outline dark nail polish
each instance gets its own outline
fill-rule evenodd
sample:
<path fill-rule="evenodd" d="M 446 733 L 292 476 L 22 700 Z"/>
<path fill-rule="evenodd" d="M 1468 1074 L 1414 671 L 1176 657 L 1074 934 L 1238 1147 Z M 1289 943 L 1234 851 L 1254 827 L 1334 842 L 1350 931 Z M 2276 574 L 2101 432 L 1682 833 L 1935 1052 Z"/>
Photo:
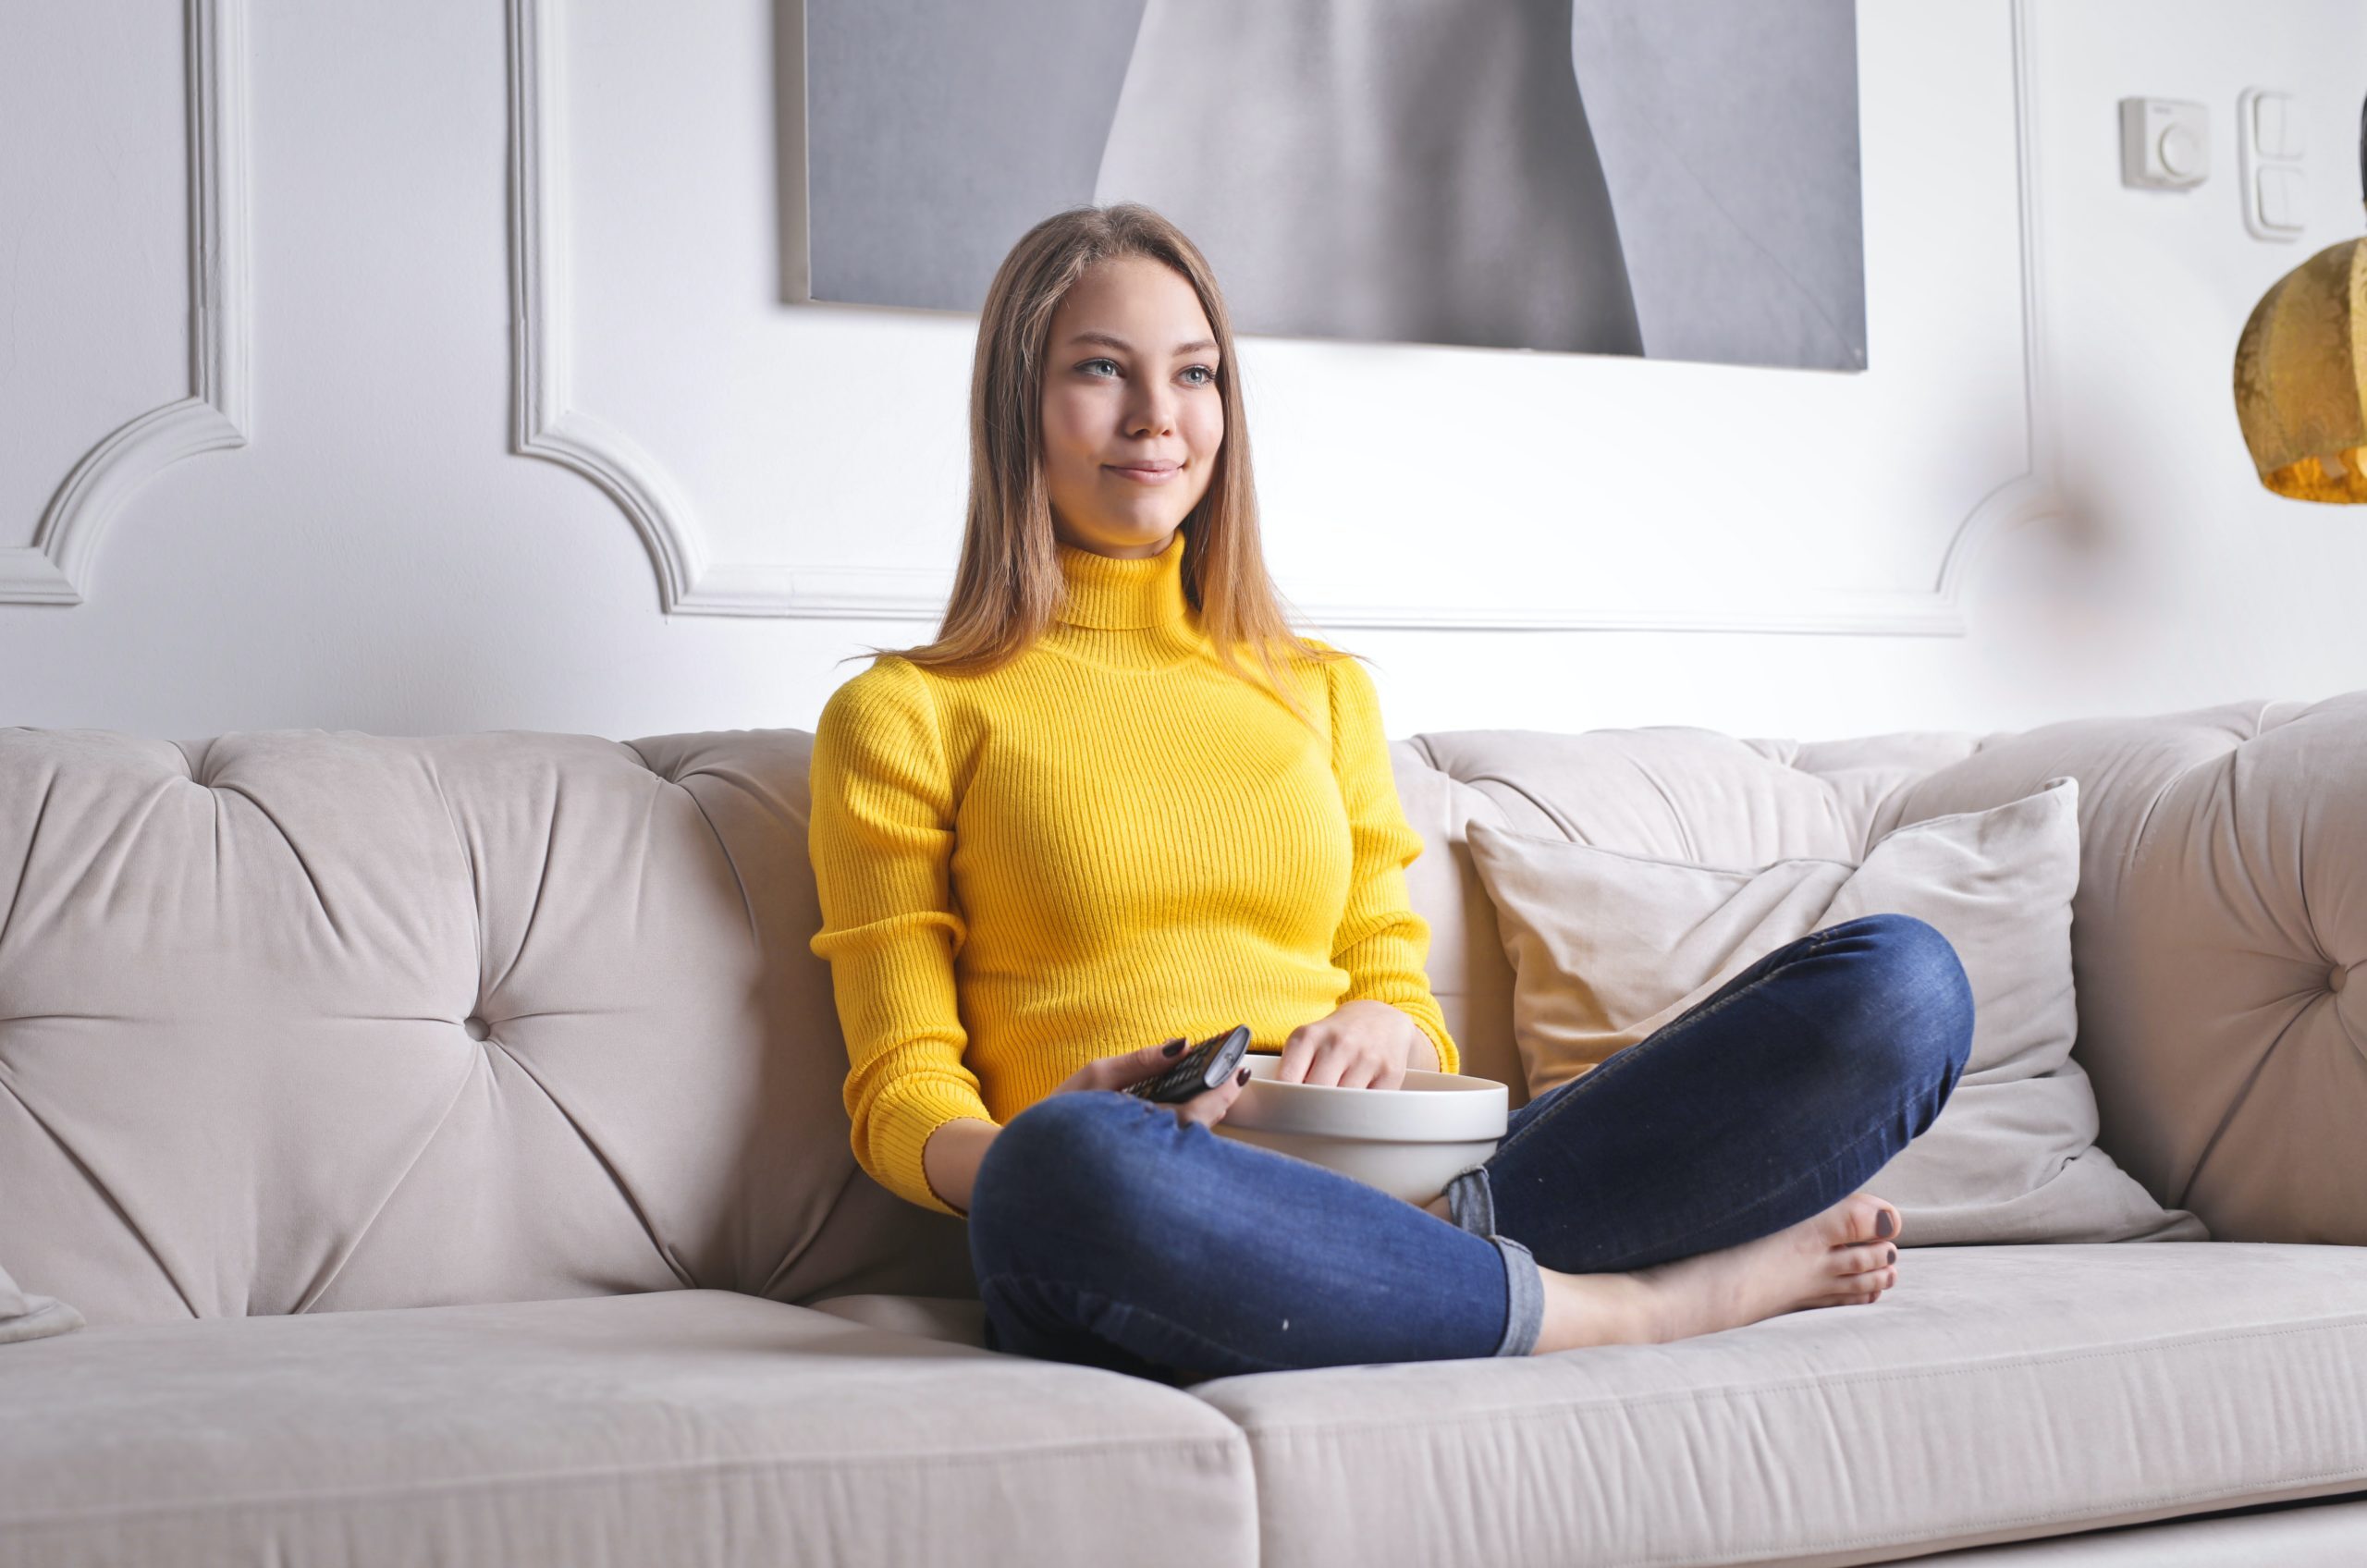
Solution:
<path fill-rule="evenodd" d="M 1237 1084 L 1245 1084 L 1251 1075 L 1250 1069 L 1244 1067 L 1239 1070 L 1235 1080 Z"/>
<path fill-rule="evenodd" d="M 1897 1252 L 1895 1246 L 1889 1249 L 1886 1262 L 1895 1264 L 1897 1258 Z"/>
<path fill-rule="evenodd" d="M 1184 1041 L 1178 1039 L 1167 1043 L 1163 1049 L 1163 1054 L 1171 1058 L 1178 1056 L 1184 1047 Z"/>
<path fill-rule="evenodd" d="M 1889 1210 L 1884 1210 L 1878 1216 L 1877 1228 L 1877 1237 L 1887 1237 L 1893 1233 L 1894 1224 L 1893 1216 Z"/>

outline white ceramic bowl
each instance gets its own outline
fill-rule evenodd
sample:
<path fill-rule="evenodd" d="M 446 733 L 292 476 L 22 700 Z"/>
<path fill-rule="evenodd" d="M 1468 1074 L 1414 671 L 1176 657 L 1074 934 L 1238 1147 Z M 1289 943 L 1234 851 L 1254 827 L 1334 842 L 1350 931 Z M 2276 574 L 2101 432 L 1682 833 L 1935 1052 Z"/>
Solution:
<path fill-rule="evenodd" d="M 1473 1076 L 1408 1069 L 1403 1086 L 1395 1091 L 1274 1082 L 1279 1055 L 1254 1052 L 1244 1059 L 1253 1076 L 1212 1130 L 1219 1134 L 1303 1158 L 1355 1178 L 1420 1207 L 1437 1197 L 1454 1174 L 1490 1157 L 1508 1125 L 1509 1088 L 1500 1082 Z"/>

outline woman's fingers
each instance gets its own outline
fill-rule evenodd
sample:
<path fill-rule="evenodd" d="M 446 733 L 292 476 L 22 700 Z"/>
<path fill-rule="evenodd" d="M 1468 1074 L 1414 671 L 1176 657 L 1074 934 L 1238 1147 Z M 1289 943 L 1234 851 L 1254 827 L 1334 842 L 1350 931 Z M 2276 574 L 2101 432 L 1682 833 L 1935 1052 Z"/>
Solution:
<path fill-rule="evenodd" d="M 1093 1059 L 1079 1068 L 1059 1085 L 1054 1092 L 1118 1089 L 1156 1075 L 1172 1065 L 1189 1042 L 1178 1036 L 1159 1045 Z"/>
<path fill-rule="evenodd" d="M 1108 1074 L 1104 1087 L 1118 1088 L 1150 1078 L 1172 1066 L 1189 1042 L 1182 1037 L 1174 1037 L 1164 1043 L 1103 1059 L 1100 1063 Z"/>
<path fill-rule="evenodd" d="M 1210 1127 L 1221 1120 L 1233 1102 L 1243 1091 L 1250 1076 L 1250 1070 L 1244 1065 L 1227 1082 L 1195 1096 L 1175 1108 L 1179 1120 Z"/>

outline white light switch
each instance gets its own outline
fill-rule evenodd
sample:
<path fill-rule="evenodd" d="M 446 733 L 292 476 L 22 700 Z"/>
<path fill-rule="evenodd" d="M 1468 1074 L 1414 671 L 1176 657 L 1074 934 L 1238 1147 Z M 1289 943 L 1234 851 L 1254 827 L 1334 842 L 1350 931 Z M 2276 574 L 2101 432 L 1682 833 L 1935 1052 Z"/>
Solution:
<path fill-rule="evenodd" d="M 2290 98 L 2285 93 L 2263 92 L 2253 101 L 2253 124 L 2256 149 L 2263 157 L 2273 159 L 2300 158 L 2301 152 L 2287 109 Z"/>
<path fill-rule="evenodd" d="M 2303 178 L 2297 167 L 2264 166 L 2258 172 L 2256 211 L 2260 227 L 2281 233 L 2299 233 L 2304 226 L 2301 214 Z"/>
<path fill-rule="evenodd" d="M 2278 90 L 2252 88 L 2239 95 L 2238 114 L 2239 165 L 2244 219 L 2248 231 L 2260 239 L 2288 242 L 2298 239 L 2306 229 L 2307 180 L 2299 113 L 2294 95 Z"/>

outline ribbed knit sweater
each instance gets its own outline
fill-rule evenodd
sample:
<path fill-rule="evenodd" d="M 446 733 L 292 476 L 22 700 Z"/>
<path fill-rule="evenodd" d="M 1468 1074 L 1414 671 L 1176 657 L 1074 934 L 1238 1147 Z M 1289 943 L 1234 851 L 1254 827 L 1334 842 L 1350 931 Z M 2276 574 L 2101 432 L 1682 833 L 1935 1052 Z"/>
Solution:
<path fill-rule="evenodd" d="M 1255 1050 L 1278 1053 L 1291 1032 L 1352 999 L 1378 999 L 1404 1010 L 1433 1041 L 1441 1072 L 1459 1072 L 1459 1056 L 1424 973 L 1430 930 L 1408 902 L 1404 873 L 1424 846 L 1401 810 L 1374 685 L 1355 660 L 1284 666 L 1323 733 L 1314 733 L 1274 697 L 1220 666 L 1183 587 L 1184 531 L 1159 556 L 1125 559 L 1057 544 L 1066 591 L 1058 620 L 1022 656 L 987 675 L 943 675 L 887 654 L 832 692 L 816 727 L 809 847 L 824 922 L 810 949 L 828 962 L 851 1070 L 843 1086 L 855 1158 L 878 1182 L 921 1207 L 958 1215 L 927 1183 L 921 1155 L 931 1132 L 959 1117 L 1005 1124 L 1089 1060 L 1183 1035 L 1194 1040 L 1246 1023 Z"/>

